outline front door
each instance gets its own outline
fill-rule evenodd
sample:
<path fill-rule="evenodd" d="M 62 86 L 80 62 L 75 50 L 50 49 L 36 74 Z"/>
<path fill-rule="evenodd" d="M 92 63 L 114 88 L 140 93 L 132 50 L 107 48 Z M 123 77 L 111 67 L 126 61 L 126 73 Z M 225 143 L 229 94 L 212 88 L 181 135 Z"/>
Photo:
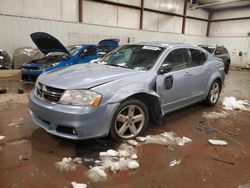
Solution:
<path fill-rule="evenodd" d="M 192 80 L 191 77 L 192 75 L 188 72 L 188 68 L 189 58 L 188 49 L 182 48 L 180 49 L 176 49 L 170 52 L 165 59 L 162 64 L 162 66 L 164 66 L 168 65 L 171 69 L 171 71 L 165 74 L 158 74 L 157 79 L 157 93 L 159 94 L 163 111 L 164 113 L 175 110 L 184 106 L 189 102 L 190 97 L 193 93 L 192 89 L 193 89 L 191 84 Z M 173 83 L 172 88 L 168 89 L 166 87 L 165 81 L 170 74 L 173 78 Z"/>

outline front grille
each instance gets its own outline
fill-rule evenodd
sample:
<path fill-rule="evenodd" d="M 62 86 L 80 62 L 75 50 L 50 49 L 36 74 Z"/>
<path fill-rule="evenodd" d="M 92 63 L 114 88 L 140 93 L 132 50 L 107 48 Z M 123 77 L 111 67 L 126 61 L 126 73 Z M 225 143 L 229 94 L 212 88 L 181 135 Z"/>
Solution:
<path fill-rule="evenodd" d="M 36 96 L 42 99 L 45 99 L 51 102 L 58 102 L 63 94 L 64 92 L 64 90 L 62 89 L 55 88 L 44 85 L 38 82 L 37 81 L 35 88 L 35 92 Z"/>

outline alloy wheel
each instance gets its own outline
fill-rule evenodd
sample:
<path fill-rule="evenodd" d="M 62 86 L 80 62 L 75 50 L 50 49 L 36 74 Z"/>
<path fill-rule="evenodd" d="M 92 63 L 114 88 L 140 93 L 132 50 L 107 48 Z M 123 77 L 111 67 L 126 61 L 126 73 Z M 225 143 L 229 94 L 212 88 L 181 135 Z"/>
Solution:
<path fill-rule="evenodd" d="M 124 139 L 128 139 L 132 138 L 136 136 L 140 133 L 144 126 L 145 122 L 145 114 L 141 107 L 137 105 L 128 105 L 118 112 L 115 122 L 115 129 L 116 133 L 120 138 Z"/>

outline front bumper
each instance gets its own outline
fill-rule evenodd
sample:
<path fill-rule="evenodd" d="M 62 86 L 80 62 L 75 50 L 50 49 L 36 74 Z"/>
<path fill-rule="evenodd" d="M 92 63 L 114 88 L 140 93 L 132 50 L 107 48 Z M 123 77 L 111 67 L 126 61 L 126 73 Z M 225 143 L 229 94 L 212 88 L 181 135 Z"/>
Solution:
<path fill-rule="evenodd" d="M 91 107 L 81 107 L 77 106 L 63 105 L 55 103 L 51 103 L 37 98 L 34 94 L 34 90 L 30 92 L 29 99 L 30 116 L 35 123 L 39 126 L 44 129 L 49 133 L 58 136 L 69 139 L 77 140 L 93 138 L 107 136 L 109 132 L 110 127 L 113 115 L 116 109 L 119 105 L 119 103 L 108 104 L 99 106 L 95 108 Z M 70 131 L 73 130 L 73 132 Z"/>

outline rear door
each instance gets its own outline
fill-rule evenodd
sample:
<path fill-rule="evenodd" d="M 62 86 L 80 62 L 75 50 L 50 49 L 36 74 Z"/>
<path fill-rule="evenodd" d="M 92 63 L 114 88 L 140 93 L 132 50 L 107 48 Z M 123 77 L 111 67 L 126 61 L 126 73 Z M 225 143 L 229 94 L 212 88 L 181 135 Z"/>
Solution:
<path fill-rule="evenodd" d="M 190 73 L 188 71 L 189 58 L 189 54 L 188 49 L 184 48 L 179 48 L 181 49 L 175 49 L 170 52 L 166 57 L 161 66 L 163 66 L 170 65 L 170 66 L 172 70 L 168 73 L 162 75 L 158 73 L 156 84 L 157 82 L 157 92 L 160 96 L 161 103 L 162 105 L 162 109 L 164 113 L 171 111 L 172 111 L 188 104 L 191 96 L 193 92 L 191 85 L 192 82 Z M 168 89 L 166 89 L 165 84 L 165 80 L 170 74 L 173 78 L 173 84 L 172 88 Z"/>
<path fill-rule="evenodd" d="M 189 65 L 188 71 L 191 75 L 190 76 L 190 83 L 192 86 L 192 94 L 190 94 L 194 97 L 192 98 L 193 102 L 195 102 L 201 99 L 203 96 L 205 92 L 206 86 L 207 88 L 208 81 L 212 73 L 213 67 L 208 63 L 206 63 L 207 58 L 207 54 L 201 50 L 193 48 L 190 48 L 189 50 L 191 62 L 190 60 Z"/>

